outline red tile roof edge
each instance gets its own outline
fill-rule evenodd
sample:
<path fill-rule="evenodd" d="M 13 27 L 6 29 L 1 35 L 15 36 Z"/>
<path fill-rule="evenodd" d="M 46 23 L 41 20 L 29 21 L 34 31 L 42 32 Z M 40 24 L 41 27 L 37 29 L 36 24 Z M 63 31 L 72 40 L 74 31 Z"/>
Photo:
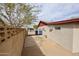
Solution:
<path fill-rule="evenodd" d="M 70 23 L 78 23 L 79 22 L 79 18 L 75 18 L 73 19 L 64 20 L 60 21 L 52 22 L 47 22 L 41 21 L 39 22 L 38 27 L 40 26 L 40 23 L 42 23 L 46 25 L 58 25 Z"/>
<path fill-rule="evenodd" d="M 79 18 L 74 18 L 74 19 L 62 20 L 62 21 L 50 22 L 47 24 L 50 25 L 50 24 L 55 25 L 63 24 L 72 23 L 79 22 Z"/>

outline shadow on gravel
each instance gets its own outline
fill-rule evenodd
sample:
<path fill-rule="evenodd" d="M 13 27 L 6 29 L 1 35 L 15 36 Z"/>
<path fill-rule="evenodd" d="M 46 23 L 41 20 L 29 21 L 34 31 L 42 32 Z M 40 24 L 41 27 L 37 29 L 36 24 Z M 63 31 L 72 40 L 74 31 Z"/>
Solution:
<path fill-rule="evenodd" d="M 28 36 L 25 41 L 25 44 L 28 44 L 26 43 L 30 44 L 30 42 L 32 46 L 28 47 L 24 47 L 22 52 L 22 56 L 44 56 L 44 55 L 40 49 L 37 45 L 33 38 L 34 37 Z M 31 42 L 28 41 L 29 39 L 30 41 Z"/>

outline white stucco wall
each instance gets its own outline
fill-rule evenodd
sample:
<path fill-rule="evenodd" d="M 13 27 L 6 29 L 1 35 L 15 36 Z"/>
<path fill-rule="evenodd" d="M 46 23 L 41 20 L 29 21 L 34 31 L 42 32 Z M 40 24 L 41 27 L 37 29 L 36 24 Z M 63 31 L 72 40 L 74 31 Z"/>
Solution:
<path fill-rule="evenodd" d="M 72 30 L 73 26 L 72 24 L 67 24 L 69 25 L 65 24 L 67 25 L 52 25 L 53 31 L 50 32 L 49 29 L 50 29 L 49 26 L 42 27 L 40 28 L 45 28 L 46 31 L 42 33 L 44 34 L 42 35 L 47 35 L 47 37 L 48 39 L 56 41 L 56 42 L 65 48 L 71 51 L 72 50 L 72 46 L 73 36 L 73 28 Z M 60 26 L 61 28 L 61 30 L 56 30 L 55 28 L 56 26 Z"/>
<path fill-rule="evenodd" d="M 79 24 L 74 24 L 73 34 L 74 32 L 73 37 L 73 52 L 77 52 L 78 54 L 79 50 Z"/>
<path fill-rule="evenodd" d="M 63 47 L 68 50 L 74 52 L 74 53 L 79 52 L 79 24 L 75 23 L 77 24 L 75 24 L 71 23 L 73 24 L 68 24 L 56 25 L 52 25 L 53 32 L 52 30 L 50 33 L 49 29 L 50 31 L 50 27 L 48 26 L 40 27 L 42 30 L 44 27 L 45 31 L 43 31 L 43 36 L 47 35 L 47 39 L 48 39 L 52 40 L 56 42 Z M 60 30 L 56 30 L 55 27 L 61 27 L 61 29 Z"/>
<path fill-rule="evenodd" d="M 64 25 L 60 25 L 58 26 L 62 28 L 60 30 L 56 30 L 55 27 L 59 25 L 57 25 L 53 26 L 53 31 L 48 34 L 47 34 L 49 38 L 50 39 L 55 41 L 62 46 L 67 49 L 71 51 L 72 50 L 72 46 L 73 36 L 73 25 L 71 24 L 66 25 L 68 24 Z"/>

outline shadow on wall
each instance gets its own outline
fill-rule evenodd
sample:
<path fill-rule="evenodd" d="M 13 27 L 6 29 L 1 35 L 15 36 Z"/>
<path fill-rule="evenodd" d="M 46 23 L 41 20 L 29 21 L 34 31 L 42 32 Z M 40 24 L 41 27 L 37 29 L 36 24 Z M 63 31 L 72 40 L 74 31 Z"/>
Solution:
<path fill-rule="evenodd" d="M 25 40 L 25 42 L 24 47 L 22 52 L 22 56 L 44 56 L 44 55 L 40 49 L 37 45 L 33 38 L 34 37 L 28 36 Z"/>

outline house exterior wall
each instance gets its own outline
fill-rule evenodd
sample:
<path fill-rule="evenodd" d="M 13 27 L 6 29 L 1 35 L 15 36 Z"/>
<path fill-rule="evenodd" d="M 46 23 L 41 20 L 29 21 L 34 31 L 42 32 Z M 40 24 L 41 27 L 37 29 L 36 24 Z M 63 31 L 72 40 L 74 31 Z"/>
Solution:
<path fill-rule="evenodd" d="M 73 37 L 73 52 L 79 52 L 79 24 L 74 24 L 73 34 L 74 32 Z"/>
<path fill-rule="evenodd" d="M 76 24 L 73 23 L 68 24 L 56 25 L 54 25 L 48 26 L 50 25 L 41 27 L 38 28 L 45 29 L 45 31 L 43 31 L 43 36 L 47 36 L 47 39 L 53 40 L 54 41 L 66 49 L 73 52 L 74 53 L 78 53 L 79 51 L 79 24 L 75 23 Z M 60 30 L 56 30 L 55 27 L 61 27 L 61 29 Z M 52 28 L 52 31 L 50 31 L 50 28 Z"/>
<path fill-rule="evenodd" d="M 71 51 L 72 50 L 72 46 L 73 36 L 73 25 L 71 24 L 66 25 L 68 24 L 64 25 L 53 25 L 53 31 L 49 33 L 47 33 L 48 38 L 55 41 L 62 46 L 67 49 Z M 60 30 L 56 30 L 55 27 L 61 27 L 61 29 Z"/>
<path fill-rule="evenodd" d="M 54 25 L 42 27 L 39 28 L 44 28 L 46 30 L 44 31 L 43 32 L 43 36 L 47 36 L 48 39 L 53 40 L 65 48 L 71 51 L 72 51 L 72 47 L 73 35 L 73 24 L 68 24 L 64 25 Z M 61 29 L 60 30 L 56 30 L 55 27 L 61 27 Z M 50 27 L 52 27 L 52 31 L 50 31 Z"/>

